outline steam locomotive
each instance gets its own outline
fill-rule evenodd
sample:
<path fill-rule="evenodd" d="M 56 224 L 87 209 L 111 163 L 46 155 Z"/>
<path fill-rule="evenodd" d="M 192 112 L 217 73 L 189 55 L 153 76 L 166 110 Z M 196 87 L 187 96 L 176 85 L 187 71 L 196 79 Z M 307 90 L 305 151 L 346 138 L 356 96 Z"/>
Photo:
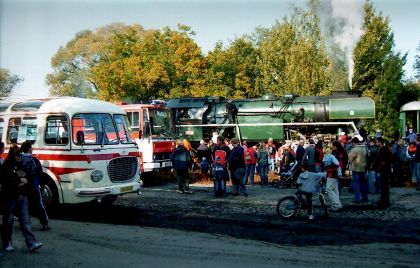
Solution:
<path fill-rule="evenodd" d="M 167 101 L 167 108 L 172 109 L 172 118 L 177 136 L 185 138 L 195 143 L 203 139 L 210 139 L 214 135 L 222 135 L 229 138 L 235 137 L 252 142 L 266 140 L 271 137 L 277 140 L 291 139 L 293 135 L 300 135 L 310 133 L 328 133 L 337 134 L 341 132 L 353 132 L 363 125 L 365 119 L 373 119 L 375 115 L 375 104 L 372 99 L 363 97 L 341 96 L 309 96 L 287 95 L 280 97 L 270 94 L 260 98 L 250 99 L 239 99 L 229 100 L 219 97 L 174 98 Z"/>

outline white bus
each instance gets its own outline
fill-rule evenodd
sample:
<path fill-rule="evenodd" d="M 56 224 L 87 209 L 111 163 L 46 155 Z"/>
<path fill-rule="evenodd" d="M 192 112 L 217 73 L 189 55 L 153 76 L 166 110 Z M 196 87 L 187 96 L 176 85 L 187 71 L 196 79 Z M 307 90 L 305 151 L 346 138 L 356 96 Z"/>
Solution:
<path fill-rule="evenodd" d="M 28 140 L 33 142 L 33 155 L 38 158 L 41 162 L 46 180 L 46 184 L 42 193 L 44 202 L 47 206 L 56 204 L 89 202 L 95 200 L 112 203 L 120 194 L 139 191 L 141 186 L 138 158 L 138 149 L 136 144 L 130 137 L 129 126 L 125 112 L 116 105 L 96 100 L 67 97 L 24 101 L 1 106 L 0 117 L 0 122 L 2 130 L 1 139 L 6 144 L 6 154 L 11 144 L 19 144 Z"/>

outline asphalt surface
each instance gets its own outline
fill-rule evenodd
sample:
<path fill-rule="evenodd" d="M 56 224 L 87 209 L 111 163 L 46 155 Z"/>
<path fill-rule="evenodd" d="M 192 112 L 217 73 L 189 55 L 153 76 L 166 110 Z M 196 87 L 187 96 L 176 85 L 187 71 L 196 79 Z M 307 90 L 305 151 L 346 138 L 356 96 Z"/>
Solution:
<path fill-rule="evenodd" d="M 189 195 L 178 193 L 176 183 L 166 183 L 161 185 L 145 188 L 142 195 L 131 194 L 120 196 L 113 205 L 89 204 L 62 206 L 56 211 L 50 214 L 52 230 L 41 233 L 39 224 L 33 219 L 33 228 L 39 240 L 46 243 L 38 254 L 28 254 L 17 225 L 14 236 L 18 251 L 13 254 L 0 256 L 0 267 L 25 267 L 29 266 L 44 267 L 49 263 L 62 267 L 195 267 L 199 266 L 206 267 L 300 267 L 304 266 L 321 267 L 417 267 L 420 253 L 420 192 L 412 188 L 391 188 L 391 206 L 386 209 L 378 209 L 375 204 L 380 195 L 372 194 L 366 204 L 352 204 L 353 195 L 345 187 L 340 198 L 344 206 L 341 212 L 329 213 L 329 218 L 324 218 L 319 204 L 315 201 L 315 220 L 309 223 L 305 210 L 292 219 L 282 219 L 276 213 L 276 202 L 284 196 L 295 193 L 293 189 L 278 189 L 271 186 L 254 186 L 248 188 L 249 197 L 228 195 L 222 198 L 214 198 L 211 185 L 195 184 L 191 186 L 193 193 Z"/>

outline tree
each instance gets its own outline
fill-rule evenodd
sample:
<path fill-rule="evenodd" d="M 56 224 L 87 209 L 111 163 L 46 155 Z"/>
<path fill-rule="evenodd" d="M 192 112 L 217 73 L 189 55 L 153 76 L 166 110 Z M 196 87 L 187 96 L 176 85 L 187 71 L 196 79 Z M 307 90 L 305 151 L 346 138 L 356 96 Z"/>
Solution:
<path fill-rule="evenodd" d="M 209 52 L 207 58 L 208 69 L 207 78 L 207 83 L 208 87 L 207 95 L 222 96 L 229 98 L 244 98 L 257 97 L 254 85 L 256 77 L 255 65 L 257 56 L 255 47 L 250 37 L 245 36 L 235 39 L 225 50 L 221 42 L 217 43 L 215 49 Z"/>
<path fill-rule="evenodd" d="M 331 92 L 330 83 L 330 75 L 329 71 L 330 61 L 326 52 L 325 43 L 320 31 L 319 20 L 316 10 L 317 2 L 313 0 L 309 2 L 309 10 L 305 11 L 301 9 L 296 8 L 290 19 L 286 16 L 281 23 L 277 22 L 272 28 L 261 34 L 262 38 L 259 42 L 259 56 L 257 62 L 257 68 L 259 72 L 257 79 L 257 91 L 263 94 L 268 92 L 278 95 L 282 95 L 288 93 L 295 93 L 301 95 L 327 95 Z"/>
<path fill-rule="evenodd" d="M 0 99 L 4 99 L 10 95 L 14 87 L 23 80 L 23 79 L 16 75 L 11 74 L 9 70 L 2 68 L 0 68 Z"/>
<path fill-rule="evenodd" d="M 415 72 L 415 79 L 416 77 L 419 81 L 420 79 L 420 53 L 419 55 L 420 51 L 420 42 L 419 45 L 417 48 L 417 53 L 418 53 L 415 57 L 415 62 L 413 67 Z"/>
<path fill-rule="evenodd" d="M 65 48 L 61 47 L 52 60 L 54 73 L 47 75 L 47 82 L 51 87 L 50 93 L 54 95 L 66 95 L 88 97 L 95 97 L 109 101 L 119 101 L 124 99 L 139 100 L 154 98 L 166 98 L 170 96 L 187 96 L 205 92 L 204 74 L 205 68 L 205 61 L 200 49 L 190 36 L 194 34 L 189 27 L 180 24 L 177 31 L 165 27 L 163 31 L 155 30 L 145 30 L 139 25 L 112 24 L 108 26 L 100 28 L 94 32 L 90 31 L 84 31 L 77 34 L 75 38 L 68 43 Z"/>
<path fill-rule="evenodd" d="M 74 38 L 67 43 L 65 47 L 60 47 L 51 60 L 51 65 L 54 72 L 47 75 L 46 82 L 50 87 L 50 94 L 61 96 L 75 96 L 93 98 L 98 97 L 100 89 L 92 73 L 92 69 L 99 64 L 100 60 L 106 56 L 107 49 L 117 33 L 122 34 L 128 31 L 135 31 L 141 37 L 145 31 L 140 25 L 126 26 L 123 24 L 112 24 L 104 27 L 100 27 L 95 31 L 82 31 L 76 34 Z"/>
<path fill-rule="evenodd" d="M 359 95 L 369 97 L 375 101 L 376 109 L 376 119 L 367 124 L 367 130 L 381 129 L 387 137 L 393 137 L 394 133 L 398 131 L 398 99 L 403 89 L 402 78 L 404 74 L 403 67 L 406 61 L 406 55 L 394 52 L 394 39 L 389 24 L 389 18 L 381 15 L 375 15 L 375 11 L 371 3 L 367 1 L 364 6 L 364 22 L 363 27 L 364 33 L 354 49 L 354 75 L 352 83 L 352 92 Z"/>

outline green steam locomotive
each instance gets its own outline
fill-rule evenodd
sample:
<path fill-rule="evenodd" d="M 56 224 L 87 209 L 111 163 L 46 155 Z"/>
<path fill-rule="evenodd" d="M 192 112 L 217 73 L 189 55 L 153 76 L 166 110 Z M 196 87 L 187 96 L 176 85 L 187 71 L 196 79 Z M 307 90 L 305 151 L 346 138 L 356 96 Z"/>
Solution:
<path fill-rule="evenodd" d="M 243 99 L 227 100 L 221 97 L 174 98 L 167 101 L 167 108 L 172 109 L 172 117 L 175 127 L 176 135 L 194 142 L 198 142 L 202 139 L 209 139 L 216 135 L 222 135 L 229 138 L 236 137 L 242 140 L 254 142 L 265 140 L 271 137 L 277 140 L 291 139 L 293 135 L 298 135 L 310 133 L 326 133 L 337 134 L 341 132 L 353 132 L 362 126 L 365 119 L 373 119 L 375 115 L 375 104 L 372 99 L 347 96 L 312 96 L 302 97 L 295 95 L 287 95 L 280 97 L 269 94 L 257 99 Z"/>

